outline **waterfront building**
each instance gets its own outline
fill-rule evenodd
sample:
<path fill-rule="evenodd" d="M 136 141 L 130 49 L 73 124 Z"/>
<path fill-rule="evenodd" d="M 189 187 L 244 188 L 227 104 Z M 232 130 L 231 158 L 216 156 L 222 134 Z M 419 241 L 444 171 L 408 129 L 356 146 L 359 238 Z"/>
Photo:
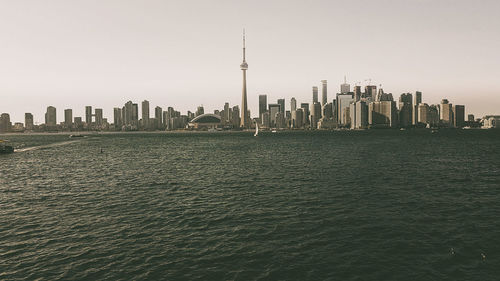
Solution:
<path fill-rule="evenodd" d="M 75 130 L 80 131 L 78 130 L 83 130 L 83 124 L 82 117 L 74 117 L 74 119 L 73 126 Z"/>
<path fill-rule="evenodd" d="M 327 80 L 321 80 L 322 88 L 322 101 L 321 105 L 324 106 L 326 103 L 327 105 L 327 99 L 328 101 L 327 94 Z"/>
<path fill-rule="evenodd" d="M 304 119 L 303 114 L 304 112 L 302 108 L 299 108 L 291 112 L 292 116 L 292 122 L 291 127 L 295 129 L 296 128 L 303 128 L 304 125 L 303 120 Z"/>
<path fill-rule="evenodd" d="M 243 73 L 243 78 L 242 99 L 242 106 L 241 110 L 240 127 L 244 129 L 246 129 L 250 128 L 250 117 L 248 114 L 247 94 L 246 77 L 246 72 L 248 69 L 248 65 L 246 61 L 246 55 L 245 38 L 245 34 L 243 31 L 243 61 L 240 67 Z"/>
<path fill-rule="evenodd" d="M 138 122 L 138 116 L 139 118 L 138 109 L 138 105 L 137 103 L 133 103 L 132 106 L 132 125 L 136 127 L 137 130 Z"/>
<path fill-rule="evenodd" d="M 318 87 L 314 86 L 312 88 L 312 95 L 313 93 L 312 99 L 312 103 L 315 104 L 313 103 L 318 102 Z"/>
<path fill-rule="evenodd" d="M 30 131 L 34 129 L 34 119 L 33 114 L 29 113 L 25 113 L 25 129 Z"/>
<path fill-rule="evenodd" d="M 0 133 L 10 132 L 12 128 L 12 124 L 10 120 L 10 115 L 7 113 L 2 113 L 0 116 Z"/>
<path fill-rule="evenodd" d="M 429 126 L 435 126 L 439 125 L 440 117 L 439 110 L 439 106 L 437 105 L 431 105 L 430 104 L 427 118 L 428 122 L 427 123 L 431 125 Z"/>
<path fill-rule="evenodd" d="M 73 123 L 72 109 L 65 109 L 64 112 L 65 119 L 64 124 L 66 128 L 71 128 Z"/>
<path fill-rule="evenodd" d="M 285 109 L 285 99 L 278 99 L 277 102 L 278 105 L 279 103 L 280 107 L 280 112 L 284 115 L 286 110 Z"/>
<path fill-rule="evenodd" d="M 368 106 L 366 102 L 364 101 L 358 101 L 350 104 L 351 125 L 351 129 L 366 129 L 368 126 Z"/>
<path fill-rule="evenodd" d="M 447 127 L 451 127 L 453 124 L 453 111 L 452 106 L 447 99 L 443 99 L 441 102 L 440 107 L 440 121 L 441 125 Z"/>
<path fill-rule="evenodd" d="M 368 108 L 368 123 L 371 128 L 392 128 L 396 127 L 397 123 L 397 110 L 396 105 L 394 101 L 376 101 L 369 104 Z"/>
<path fill-rule="evenodd" d="M 144 100 L 141 105 L 142 107 L 141 106 L 142 112 L 141 110 L 142 118 L 142 129 L 146 130 L 147 129 L 149 128 L 150 110 L 149 111 L 150 104 L 149 106 L 149 102 L 150 101 Z M 96 122 L 97 124 L 97 119 Z"/>
<path fill-rule="evenodd" d="M 276 119 L 276 115 L 279 111 L 280 113 L 280 107 L 282 107 L 278 104 L 269 104 L 269 110 L 270 126 L 272 127 L 276 127 L 277 125 Z"/>
<path fill-rule="evenodd" d="M 113 123 L 115 130 L 121 130 L 122 126 L 123 126 L 122 117 L 122 109 L 115 107 L 113 110 Z"/>
<path fill-rule="evenodd" d="M 475 116 L 472 114 L 468 114 L 468 119 L 467 117 L 468 122 L 474 122 L 475 120 Z"/>
<path fill-rule="evenodd" d="M 338 122 L 339 126 L 347 126 L 349 122 L 348 121 L 346 117 L 349 117 L 350 120 L 350 115 L 346 115 L 345 112 L 347 108 L 349 108 L 350 103 L 354 100 L 353 95 L 353 93 L 339 93 L 341 94 L 337 94 L 337 100 L 338 110 L 337 108 L 338 116 Z"/>
<path fill-rule="evenodd" d="M 459 128 L 461 128 L 465 126 L 465 106 L 463 105 L 454 105 L 453 108 L 453 115 L 454 127 Z"/>
<path fill-rule="evenodd" d="M 419 103 L 417 109 L 418 107 L 418 114 L 415 116 L 418 116 L 417 124 L 414 125 L 421 124 L 431 124 L 429 116 L 429 108 L 428 104 L 424 103 Z"/>
<path fill-rule="evenodd" d="M 305 127 L 309 125 L 309 103 L 301 103 L 301 107 L 303 111 L 303 126 Z"/>
<path fill-rule="evenodd" d="M 156 120 L 155 129 L 163 129 L 163 124 L 162 113 L 163 111 L 161 107 L 160 106 L 156 106 L 155 109 L 155 118 Z"/>
<path fill-rule="evenodd" d="M 233 106 L 232 111 L 232 119 L 231 117 L 232 127 L 235 128 L 239 128 L 241 124 L 240 115 L 240 111 L 238 106 L 236 105 L 237 106 Z"/>
<path fill-rule="evenodd" d="M 341 94 L 345 94 L 350 92 L 350 83 L 349 85 L 346 81 L 346 77 L 344 75 L 344 82 L 345 83 L 341 84 L 340 88 L 340 92 Z"/>
<path fill-rule="evenodd" d="M 297 108 L 297 102 L 295 98 L 293 96 L 290 101 L 291 111 L 292 112 L 296 110 Z"/>
<path fill-rule="evenodd" d="M 266 112 L 267 112 L 267 96 L 266 94 L 262 94 L 260 95 L 259 96 L 259 118 L 262 118 L 262 114 Z"/>
<path fill-rule="evenodd" d="M 56 108 L 52 106 L 48 106 L 45 115 L 45 125 L 48 127 L 55 127 L 57 124 Z"/>
<path fill-rule="evenodd" d="M 95 122 L 96 128 L 100 130 L 103 129 L 104 125 L 105 121 L 104 123 L 103 113 L 103 109 L 97 108 L 95 110 Z"/>
<path fill-rule="evenodd" d="M 321 103 L 317 102 L 316 102 L 312 104 L 311 103 L 310 114 L 310 124 L 312 129 L 317 129 L 318 122 L 321 118 L 322 114 Z"/>
<path fill-rule="evenodd" d="M 90 127 L 90 126 L 92 122 L 92 106 L 85 106 L 85 121 L 88 127 Z"/>
<path fill-rule="evenodd" d="M 322 119 L 332 119 L 333 117 L 332 103 L 327 103 L 323 105 L 322 104 L 322 108 L 321 110 L 322 114 Z"/>
<path fill-rule="evenodd" d="M 488 115 L 484 117 L 483 118 L 483 124 L 482 128 L 488 129 L 499 128 L 500 128 L 500 115 Z"/>
<path fill-rule="evenodd" d="M 420 91 L 416 91 L 415 94 L 413 106 L 412 123 L 413 125 L 417 125 L 419 118 L 418 116 L 419 112 L 418 107 L 422 102 L 422 94 Z"/>
<path fill-rule="evenodd" d="M 413 120 L 414 116 L 413 111 L 414 107 L 413 106 L 413 101 L 412 94 L 410 93 L 402 93 L 399 99 L 399 125 L 402 127 L 409 127 L 413 124 Z"/>

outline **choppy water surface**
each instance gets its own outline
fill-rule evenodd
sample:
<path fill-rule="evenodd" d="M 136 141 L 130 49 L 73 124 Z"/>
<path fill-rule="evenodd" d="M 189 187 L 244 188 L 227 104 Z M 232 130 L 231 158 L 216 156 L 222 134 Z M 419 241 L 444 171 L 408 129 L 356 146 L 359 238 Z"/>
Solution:
<path fill-rule="evenodd" d="M 13 154 L 0 156 L 0 279 L 39 280 L 69 279 L 108 280 L 429 280 L 500 280 L 500 132 L 476 130 L 441 131 L 437 133 L 411 131 L 318 132 L 267 133 L 255 138 L 251 133 L 123 134 L 98 135 L 68 142 L 67 136 L 55 135 L 7 136 L 20 150 Z"/>

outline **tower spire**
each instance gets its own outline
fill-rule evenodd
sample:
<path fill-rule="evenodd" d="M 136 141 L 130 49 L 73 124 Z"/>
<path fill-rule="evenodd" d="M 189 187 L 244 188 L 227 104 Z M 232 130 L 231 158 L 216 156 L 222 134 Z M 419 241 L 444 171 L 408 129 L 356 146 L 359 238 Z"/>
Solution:
<path fill-rule="evenodd" d="M 245 42 L 246 44 L 245 39 L 245 29 L 243 29 L 243 60 L 245 63 L 245 56 L 246 48 L 245 44 L 246 46 Z"/>

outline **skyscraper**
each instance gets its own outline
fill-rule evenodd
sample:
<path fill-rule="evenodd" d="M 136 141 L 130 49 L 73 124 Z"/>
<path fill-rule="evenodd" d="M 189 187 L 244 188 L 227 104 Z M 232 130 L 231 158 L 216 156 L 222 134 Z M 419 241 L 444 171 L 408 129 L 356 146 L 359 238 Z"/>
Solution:
<path fill-rule="evenodd" d="M 163 129 L 162 114 L 163 111 L 161 107 L 157 106 L 155 108 L 156 129 Z"/>
<path fill-rule="evenodd" d="M 453 108 L 453 113 L 454 119 L 453 117 L 454 123 L 454 127 L 461 128 L 465 126 L 465 106 L 463 105 L 454 105 Z"/>
<path fill-rule="evenodd" d="M 350 85 L 346 83 L 346 78 L 344 75 L 344 82 L 345 83 L 341 84 L 340 91 L 341 89 L 341 94 L 349 93 L 350 91 Z"/>
<path fill-rule="evenodd" d="M 87 123 L 87 127 L 88 125 L 89 127 L 92 122 L 92 106 L 86 106 L 85 109 L 85 122 Z"/>
<path fill-rule="evenodd" d="M 314 86 L 312 88 L 313 93 L 312 102 L 313 104 L 317 102 L 318 102 L 318 87 Z"/>
<path fill-rule="evenodd" d="M 243 73 L 243 81 L 242 96 L 241 117 L 240 123 L 240 127 L 245 128 L 249 128 L 250 126 L 250 122 L 248 114 L 247 94 L 246 79 L 246 72 L 248 68 L 248 65 L 246 61 L 246 54 L 245 37 L 245 33 L 243 30 L 243 61 L 240 67 Z"/>
<path fill-rule="evenodd" d="M 65 109 L 64 112 L 65 119 L 64 124 L 67 127 L 71 127 L 72 125 L 73 120 L 72 120 L 73 118 L 72 113 L 72 109 Z"/>
<path fill-rule="evenodd" d="M 56 126 L 57 122 L 56 113 L 56 108 L 52 106 L 48 106 L 47 109 L 47 111 L 45 115 L 45 125 L 48 126 Z"/>
<path fill-rule="evenodd" d="M 296 110 L 297 108 L 297 102 L 295 98 L 293 96 L 290 101 L 291 111 L 292 112 Z"/>
<path fill-rule="evenodd" d="M 412 94 L 410 93 L 402 93 L 399 99 L 399 122 L 401 127 L 409 127 L 413 122 L 413 118 L 415 117 L 413 113 L 414 108 L 412 104 Z"/>
<path fill-rule="evenodd" d="M 2 113 L 0 116 L 0 132 L 10 132 L 12 127 L 12 124 L 10 120 L 10 115 L 7 113 Z"/>
<path fill-rule="evenodd" d="M 327 105 L 327 80 L 321 80 L 322 88 L 322 103 L 320 103 L 324 106 L 326 103 Z"/>
<path fill-rule="evenodd" d="M 278 99 L 277 102 L 277 104 L 281 105 L 280 106 L 280 111 L 284 116 L 285 112 L 285 99 Z"/>
<path fill-rule="evenodd" d="M 103 116 L 103 109 L 97 108 L 95 110 L 95 121 L 97 128 L 102 129 L 104 119 Z"/>
<path fill-rule="evenodd" d="M 416 125 L 419 121 L 419 117 L 418 115 L 420 111 L 418 108 L 419 104 L 422 103 L 422 94 L 420 91 L 416 91 L 414 99 L 413 108 L 413 125 Z"/>
<path fill-rule="evenodd" d="M 281 112 L 280 111 L 280 107 L 282 107 L 278 104 L 269 104 L 269 111 L 270 125 L 271 127 L 275 127 L 277 126 L 276 117 L 277 113 Z"/>
<path fill-rule="evenodd" d="M 122 113 L 122 109 L 115 107 L 113 111 L 113 123 L 116 130 L 121 130 L 123 124 Z"/>
<path fill-rule="evenodd" d="M 448 127 L 453 125 L 453 110 L 452 106 L 447 99 L 443 99 L 441 102 L 440 107 L 440 121 L 443 126 L 447 126 Z"/>
<path fill-rule="evenodd" d="M 348 107 L 349 109 L 349 104 L 354 100 L 353 98 L 353 94 L 351 93 L 339 93 L 341 94 L 337 94 L 337 104 L 338 108 L 337 111 L 338 117 L 337 115 L 339 125 L 347 125 L 346 115 L 344 112 Z"/>
<path fill-rule="evenodd" d="M 25 113 L 25 129 L 28 130 L 33 130 L 34 125 L 34 121 L 33 114 L 29 113 Z"/>
<path fill-rule="evenodd" d="M 267 112 L 267 96 L 266 94 L 262 94 L 260 95 L 259 96 L 259 118 L 262 118 L 262 114 L 266 112 Z"/>
<path fill-rule="evenodd" d="M 148 129 L 149 127 L 149 120 L 150 116 L 149 107 L 149 101 L 145 100 L 143 101 L 142 102 L 142 112 L 141 110 L 142 116 L 142 124 L 144 129 Z"/>

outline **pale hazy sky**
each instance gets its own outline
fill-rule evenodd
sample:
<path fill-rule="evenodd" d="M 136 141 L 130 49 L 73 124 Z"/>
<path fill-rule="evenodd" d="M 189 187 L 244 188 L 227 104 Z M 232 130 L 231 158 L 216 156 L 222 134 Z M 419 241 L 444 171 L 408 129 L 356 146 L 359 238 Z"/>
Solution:
<path fill-rule="evenodd" d="M 24 121 L 24 112 L 33 112 L 36 121 L 42 122 L 47 105 L 57 107 L 58 122 L 63 121 L 63 108 L 73 108 L 74 116 L 83 116 L 85 104 L 104 109 L 104 115 L 112 120 L 112 108 L 131 100 L 138 103 L 147 98 L 152 106 L 172 106 L 184 113 L 204 104 L 206 113 L 221 108 L 226 100 L 232 105 L 241 103 L 241 33 L 243 28 L 247 30 L 248 96 L 252 117 L 257 113 L 258 93 L 268 93 L 268 103 L 284 97 L 288 109 L 290 97 L 296 97 L 299 102 L 311 102 L 311 88 L 327 78 L 329 85 L 329 101 L 333 99 L 345 74 L 350 84 L 370 78 L 397 97 L 404 92 L 422 91 L 424 103 L 437 103 L 445 97 L 455 104 L 465 104 L 467 113 L 482 114 L 500 114 L 500 1 L 460 0 L 299 1 L 245 0 L 218 1 L 88 0 L 82 1 L 0 0 L 0 112 L 10 112 L 12 121 Z"/>

